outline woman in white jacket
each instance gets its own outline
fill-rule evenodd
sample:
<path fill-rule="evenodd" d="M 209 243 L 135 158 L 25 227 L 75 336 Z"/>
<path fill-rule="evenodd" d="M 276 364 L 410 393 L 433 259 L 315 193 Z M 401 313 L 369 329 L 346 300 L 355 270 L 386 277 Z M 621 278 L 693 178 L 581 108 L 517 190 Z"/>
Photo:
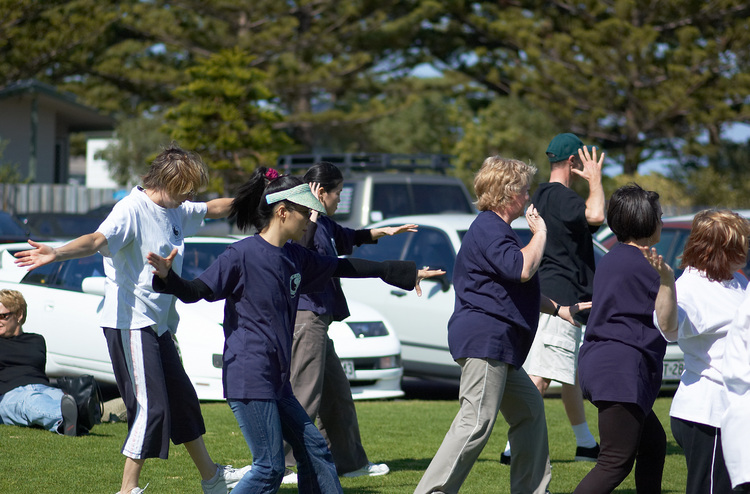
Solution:
<path fill-rule="evenodd" d="M 678 343 L 684 354 L 685 368 L 670 410 L 672 433 L 685 453 L 688 473 L 687 494 L 730 492 L 731 488 L 721 444 L 727 434 L 721 427 L 721 420 L 727 407 L 727 401 L 722 374 L 726 337 L 737 309 L 744 299 L 747 279 L 737 272 L 746 264 L 750 231 L 750 223 L 739 215 L 727 210 L 704 210 L 695 215 L 691 232 L 684 250 L 680 267 L 686 270 L 676 282 L 678 313 Z"/>

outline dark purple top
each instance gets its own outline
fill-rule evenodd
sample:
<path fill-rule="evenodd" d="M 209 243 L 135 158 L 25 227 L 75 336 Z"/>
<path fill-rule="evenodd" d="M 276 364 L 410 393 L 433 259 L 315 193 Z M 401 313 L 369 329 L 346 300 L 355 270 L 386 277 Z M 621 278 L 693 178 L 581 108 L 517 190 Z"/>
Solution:
<path fill-rule="evenodd" d="M 478 215 L 465 235 L 456 259 L 453 278 L 456 296 L 454 312 L 448 323 L 448 337 L 449 347 L 453 358 L 484 358 L 502 361 L 519 368 L 525 360 L 534 338 L 538 322 L 540 306 L 540 290 L 538 277 L 536 273 L 527 283 L 520 282 L 523 265 L 522 245 L 518 236 L 505 221 L 492 211 L 485 211 Z"/>
<path fill-rule="evenodd" d="M 618 243 L 599 262 L 594 279 L 593 305 L 579 356 L 579 377 L 584 396 L 595 404 L 599 401 L 606 401 L 637 404 L 647 415 L 650 411 L 660 388 L 663 369 L 663 359 L 667 343 L 653 322 L 653 313 L 660 282 L 658 273 L 653 269 L 638 248 Z"/>
<path fill-rule="evenodd" d="M 322 256 L 300 245 L 289 243 L 280 248 L 267 243 L 260 235 L 253 235 L 230 245 L 199 278 L 214 292 L 206 300 L 225 299 L 224 322 L 225 343 L 223 361 L 223 380 L 225 397 L 229 399 L 277 399 L 291 393 L 289 378 L 292 339 L 298 301 L 301 293 L 321 290 L 323 285 L 329 281 L 338 264 L 338 258 Z"/>
<path fill-rule="evenodd" d="M 369 229 L 355 230 L 343 227 L 328 217 L 320 215 L 316 223 L 310 223 L 307 233 L 301 244 L 323 255 L 330 256 L 350 255 L 353 251 L 353 246 L 365 243 L 374 243 Z M 320 292 L 302 294 L 299 303 L 298 310 L 312 311 L 319 315 L 330 314 L 334 320 L 340 321 L 349 316 L 348 306 L 338 278 L 332 278 Z"/>

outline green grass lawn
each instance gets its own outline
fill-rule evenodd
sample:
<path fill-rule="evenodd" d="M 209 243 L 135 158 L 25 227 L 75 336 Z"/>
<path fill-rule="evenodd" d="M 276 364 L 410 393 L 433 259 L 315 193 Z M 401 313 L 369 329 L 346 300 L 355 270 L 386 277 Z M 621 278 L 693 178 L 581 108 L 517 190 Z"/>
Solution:
<path fill-rule="evenodd" d="M 100 424 L 86 437 L 68 438 L 40 430 L 0 425 L 0 494 L 46 493 L 115 493 L 120 486 L 123 458 L 119 451 L 126 433 L 126 425 L 121 424 Z M 388 463 L 392 471 L 389 475 L 372 478 L 341 479 L 345 492 L 369 494 L 412 493 L 441 442 L 458 408 L 457 401 L 398 400 L 389 401 L 358 402 L 357 407 L 364 444 L 371 461 Z M 594 464 L 573 462 L 575 442 L 559 398 L 549 398 L 545 399 L 552 464 L 551 493 L 570 493 Z M 229 407 L 221 402 L 202 405 L 208 432 L 204 439 L 215 462 L 243 466 L 252 460 Z M 184 448 L 172 446 L 169 460 L 148 460 L 142 474 L 141 486 L 151 483 L 147 494 L 172 493 L 200 493 L 199 476 Z M 506 426 L 500 418 L 490 441 L 475 465 L 462 490 L 467 493 L 509 492 L 509 467 L 500 464 L 498 460 L 506 441 Z M 685 491 L 686 469 L 684 459 L 670 432 L 668 413 L 671 397 L 657 399 L 655 410 L 667 432 L 668 445 L 662 492 L 673 493 Z M 616 492 L 635 493 L 635 487 L 632 474 Z M 587 403 L 588 420 L 596 437 L 596 409 Z M 283 486 L 280 493 L 295 493 L 297 488 Z"/>

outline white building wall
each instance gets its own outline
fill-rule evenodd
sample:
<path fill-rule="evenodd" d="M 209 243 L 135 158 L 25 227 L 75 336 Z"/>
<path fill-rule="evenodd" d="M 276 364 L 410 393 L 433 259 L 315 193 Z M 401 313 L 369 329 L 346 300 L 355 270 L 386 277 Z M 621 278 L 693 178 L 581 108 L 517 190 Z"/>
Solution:
<path fill-rule="evenodd" d="M 100 151 L 104 149 L 115 141 L 113 138 L 91 138 L 87 140 L 86 161 L 86 187 L 91 188 L 106 188 L 115 189 L 120 188 L 111 176 L 108 167 L 108 162 L 102 159 L 95 158 L 96 154 Z"/>

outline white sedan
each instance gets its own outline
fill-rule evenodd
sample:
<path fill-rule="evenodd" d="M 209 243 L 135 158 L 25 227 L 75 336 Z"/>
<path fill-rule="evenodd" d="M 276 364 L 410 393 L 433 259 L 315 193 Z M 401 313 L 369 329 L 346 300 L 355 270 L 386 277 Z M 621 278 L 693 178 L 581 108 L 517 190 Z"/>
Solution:
<path fill-rule="evenodd" d="M 375 260 L 414 260 L 419 267 L 427 266 L 446 270 L 446 275 L 440 278 L 426 279 L 421 282 L 423 294 L 420 299 L 414 291 L 409 292 L 383 284 L 380 280 L 362 279 L 342 279 L 342 285 L 348 300 L 366 303 L 382 313 L 389 314 L 389 319 L 401 342 L 404 371 L 406 375 L 420 377 L 458 379 L 460 375 L 460 368 L 451 357 L 447 340 L 447 323 L 453 312 L 455 299 L 453 287 L 451 282 L 456 254 L 460 248 L 462 239 L 476 216 L 468 214 L 424 215 L 392 218 L 369 226 L 373 228 L 413 223 L 419 225 L 419 232 L 380 238 L 377 244 L 365 244 L 354 250 L 353 257 Z M 683 357 L 677 345 L 669 345 L 664 361 L 664 377 L 662 389 L 675 389 L 683 366 Z M 511 224 L 525 245 L 530 239 L 531 233 L 525 220 L 522 216 Z M 595 254 L 597 262 L 607 250 L 595 241 Z"/>
<path fill-rule="evenodd" d="M 90 374 L 101 382 L 115 383 L 105 339 L 99 324 L 99 313 L 103 305 L 104 280 L 102 257 L 98 254 L 85 258 L 54 263 L 29 271 L 14 264 L 13 252 L 28 249 L 28 244 L 4 244 L 0 253 L 0 288 L 14 289 L 23 293 L 28 305 L 28 319 L 24 326 L 25 332 L 43 334 L 47 343 L 47 375 L 52 376 Z M 329 332 L 350 382 L 354 399 L 393 398 L 403 396 L 400 383 L 403 372 L 401 365 L 400 343 L 380 314 L 368 306 L 353 301 L 350 305 L 351 316 L 343 322 L 332 323 Z M 224 337 L 222 325 L 224 303 L 201 301 L 187 305 L 177 300 L 177 310 L 181 317 L 176 336 L 184 366 L 201 400 L 223 400 L 221 368 Z M 189 279 L 196 277 L 207 267 L 236 239 L 219 237 L 191 237 L 186 240 L 183 268 L 183 276 Z"/>

